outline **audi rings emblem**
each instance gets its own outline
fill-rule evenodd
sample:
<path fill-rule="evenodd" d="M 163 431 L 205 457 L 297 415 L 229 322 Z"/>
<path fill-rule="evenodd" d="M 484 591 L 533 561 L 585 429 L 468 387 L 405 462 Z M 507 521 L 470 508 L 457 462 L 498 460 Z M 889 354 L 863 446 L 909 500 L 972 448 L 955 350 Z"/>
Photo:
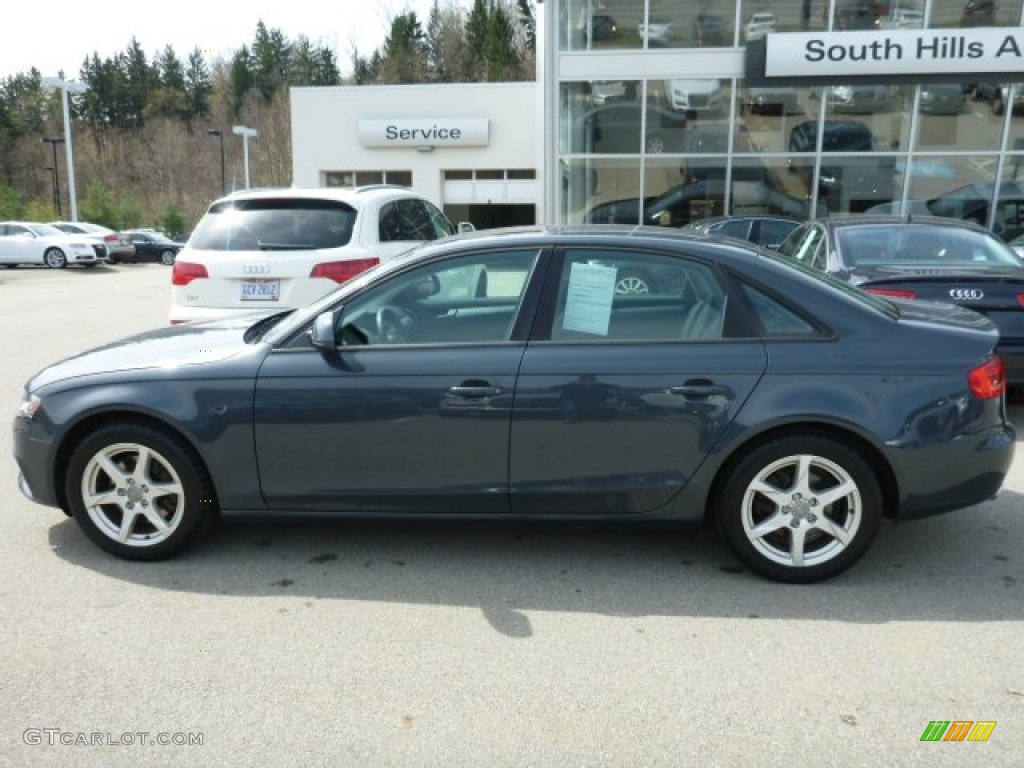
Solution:
<path fill-rule="evenodd" d="M 260 275 L 269 274 L 271 270 L 270 264 L 243 264 L 242 271 L 244 275 Z"/>
<path fill-rule="evenodd" d="M 961 300 L 978 300 L 984 298 L 984 291 L 980 289 L 974 289 L 956 288 L 949 291 L 949 295 L 952 299 Z"/>

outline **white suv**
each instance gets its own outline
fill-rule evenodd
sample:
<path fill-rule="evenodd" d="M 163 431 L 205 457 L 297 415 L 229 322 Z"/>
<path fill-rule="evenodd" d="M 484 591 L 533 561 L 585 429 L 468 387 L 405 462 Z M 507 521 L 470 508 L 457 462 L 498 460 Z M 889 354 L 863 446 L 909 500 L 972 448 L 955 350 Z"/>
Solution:
<path fill-rule="evenodd" d="M 171 324 L 241 314 L 259 314 L 304 306 L 360 273 L 423 242 L 454 234 L 454 228 L 444 214 L 426 198 L 404 187 L 380 185 L 353 189 L 266 189 L 237 192 L 214 202 L 177 256 L 172 272 Z"/>

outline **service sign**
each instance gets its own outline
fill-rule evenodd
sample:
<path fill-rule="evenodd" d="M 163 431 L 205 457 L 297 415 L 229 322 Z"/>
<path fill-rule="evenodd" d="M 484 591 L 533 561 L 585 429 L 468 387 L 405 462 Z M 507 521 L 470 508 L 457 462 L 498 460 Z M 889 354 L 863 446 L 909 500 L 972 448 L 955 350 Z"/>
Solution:
<path fill-rule="evenodd" d="M 359 136 L 362 146 L 369 148 L 429 147 L 450 147 L 487 146 L 489 142 L 489 122 L 487 118 L 403 118 L 399 119 L 360 119 L 359 124 Z"/>
<path fill-rule="evenodd" d="M 766 35 L 765 78 L 799 77 L 803 78 L 878 75 L 916 75 L 990 73 L 1006 73 L 1019 80 L 1024 69 L 1024 28 L 975 28 L 971 29 L 922 29 L 910 30 L 778 33 Z"/>

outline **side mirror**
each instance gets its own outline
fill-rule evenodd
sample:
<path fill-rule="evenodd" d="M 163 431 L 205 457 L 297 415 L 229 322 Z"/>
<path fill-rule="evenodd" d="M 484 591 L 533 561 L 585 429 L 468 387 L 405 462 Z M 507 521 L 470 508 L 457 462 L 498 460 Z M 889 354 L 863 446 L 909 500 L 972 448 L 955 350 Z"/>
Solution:
<path fill-rule="evenodd" d="M 325 311 L 317 316 L 314 320 L 311 330 L 311 342 L 314 347 L 323 351 L 336 351 L 338 347 L 335 335 L 336 311 Z"/>
<path fill-rule="evenodd" d="M 465 221 L 458 223 L 457 231 L 461 233 L 475 232 L 475 226 L 471 222 Z"/>

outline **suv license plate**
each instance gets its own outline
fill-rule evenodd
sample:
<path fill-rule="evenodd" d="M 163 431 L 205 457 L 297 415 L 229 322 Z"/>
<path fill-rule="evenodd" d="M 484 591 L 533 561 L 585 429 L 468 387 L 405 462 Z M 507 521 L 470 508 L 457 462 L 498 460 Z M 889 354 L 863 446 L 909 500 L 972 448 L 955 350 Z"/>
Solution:
<path fill-rule="evenodd" d="M 279 301 L 280 295 L 280 280 L 249 280 L 241 282 L 241 301 Z"/>

